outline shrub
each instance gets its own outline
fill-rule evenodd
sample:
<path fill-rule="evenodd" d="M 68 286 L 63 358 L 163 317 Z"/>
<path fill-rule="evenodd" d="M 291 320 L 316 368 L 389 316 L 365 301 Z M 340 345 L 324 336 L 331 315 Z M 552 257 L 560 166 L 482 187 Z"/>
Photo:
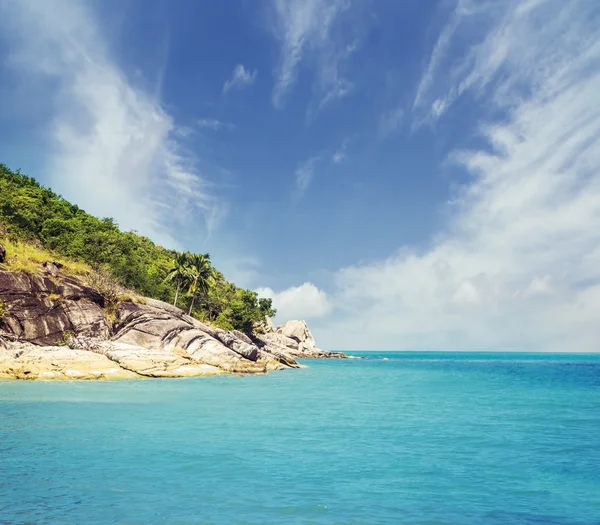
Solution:
<path fill-rule="evenodd" d="M 103 298 L 105 307 L 116 307 L 122 295 L 123 288 L 118 284 L 110 273 L 106 267 L 100 267 L 92 271 L 91 271 L 87 278 L 88 285 Z"/>
<path fill-rule="evenodd" d="M 75 336 L 75 333 L 71 331 L 66 331 L 65 333 L 64 331 L 60 339 L 56 341 L 55 345 L 58 346 L 67 346 L 68 342 L 71 337 Z"/>

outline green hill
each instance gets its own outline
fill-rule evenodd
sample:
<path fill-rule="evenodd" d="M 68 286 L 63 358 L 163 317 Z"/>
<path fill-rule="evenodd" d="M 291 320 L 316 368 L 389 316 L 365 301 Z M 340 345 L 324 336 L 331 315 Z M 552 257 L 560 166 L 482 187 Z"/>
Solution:
<path fill-rule="evenodd" d="M 94 217 L 37 182 L 34 178 L 11 171 L 5 164 L 0 164 L 0 238 L 12 244 L 33 247 L 28 251 L 22 249 L 19 269 L 27 271 L 26 253 L 34 253 L 36 248 L 43 249 L 76 265 L 82 263 L 98 270 L 104 270 L 119 284 L 142 295 L 174 303 L 178 280 L 169 280 L 168 276 L 178 261 L 205 259 L 211 274 L 204 287 L 199 287 L 194 301 L 193 273 L 183 272 L 177 305 L 185 309 L 192 308 L 192 316 L 226 329 L 237 329 L 251 334 L 254 324 L 276 314 L 270 299 L 259 299 L 255 292 L 238 287 L 227 281 L 221 273 L 211 266 L 209 254 L 183 254 L 167 249 L 136 233 L 121 231 L 113 219 Z"/>

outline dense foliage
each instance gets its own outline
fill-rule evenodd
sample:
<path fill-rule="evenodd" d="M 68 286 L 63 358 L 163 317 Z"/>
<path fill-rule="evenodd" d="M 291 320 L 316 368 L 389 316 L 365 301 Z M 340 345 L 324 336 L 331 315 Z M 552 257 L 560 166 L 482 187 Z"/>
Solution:
<path fill-rule="evenodd" d="M 155 244 L 150 239 L 132 232 L 122 232 L 112 218 L 100 219 L 92 216 L 47 188 L 41 186 L 35 179 L 10 170 L 4 164 L 0 164 L 0 225 L 9 237 L 36 243 L 60 255 L 108 270 L 115 280 L 143 295 L 171 302 L 176 302 L 199 318 L 229 329 L 238 329 L 250 334 L 255 323 L 275 314 L 270 299 L 258 299 L 257 293 L 237 287 L 211 266 L 208 254 L 182 254 Z"/>

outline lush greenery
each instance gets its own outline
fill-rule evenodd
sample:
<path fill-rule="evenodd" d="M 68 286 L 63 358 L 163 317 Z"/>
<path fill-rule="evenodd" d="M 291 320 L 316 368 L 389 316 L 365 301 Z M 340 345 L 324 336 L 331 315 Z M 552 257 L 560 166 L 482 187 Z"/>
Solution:
<path fill-rule="evenodd" d="M 229 282 L 211 264 L 209 254 L 180 253 L 155 244 L 150 239 L 133 232 L 122 232 L 112 218 L 100 219 L 92 216 L 47 188 L 40 185 L 35 179 L 10 170 L 6 165 L 0 163 L 0 234 L 10 253 L 24 253 L 28 250 L 35 254 L 51 253 L 75 273 L 83 273 L 88 266 L 109 272 L 112 278 L 120 284 L 143 295 L 175 303 L 200 319 L 228 329 L 238 329 L 250 334 L 254 325 L 276 314 L 270 299 L 259 299 L 256 293 L 240 288 Z M 37 262 L 23 254 L 20 259 L 13 256 L 12 264 L 17 269 L 32 272 Z"/>

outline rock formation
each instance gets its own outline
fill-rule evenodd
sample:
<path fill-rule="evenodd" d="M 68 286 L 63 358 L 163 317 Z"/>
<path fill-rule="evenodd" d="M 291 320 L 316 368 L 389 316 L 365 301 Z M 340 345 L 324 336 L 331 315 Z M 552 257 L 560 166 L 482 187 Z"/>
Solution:
<path fill-rule="evenodd" d="M 110 332 L 104 309 L 104 300 L 100 295 L 77 279 L 67 276 L 61 276 L 60 280 L 55 280 L 44 274 L 37 275 L 0 271 L 0 298 L 6 306 L 6 311 L 0 321 L 0 336 L 3 332 L 10 338 L 29 342 L 39 345 L 51 345 L 63 340 L 64 336 L 75 333 L 94 337 L 109 338 Z"/>
<path fill-rule="evenodd" d="M 316 347 L 315 341 L 305 321 L 294 320 L 288 321 L 285 325 L 275 328 L 270 319 L 266 324 L 262 326 L 264 333 L 259 333 L 256 337 L 264 344 L 264 348 L 268 351 L 273 350 L 283 351 L 295 358 L 323 358 L 346 357 L 345 354 L 326 351 L 320 349 Z"/>
<path fill-rule="evenodd" d="M 304 321 L 291 321 L 282 327 L 274 328 L 271 323 L 255 340 L 238 331 L 231 332 L 205 324 L 187 315 L 180 309 L 161 301 L 139 297 L 124 300 L 117 305 L 112 315 L 108 316 L 103 297 L 79 279 L 63 275 L 57 263 L 45 263 L 43 274 L 31 274 L 0 271 L 0 378 L 35 379 L 114 379 L 144 377 L 181 377 L 230 373 L 262 373 L 272 370 L 300 367 L 295 357 L 336 357 L 340 355 L 316 349 L 314 339 Z"/>

